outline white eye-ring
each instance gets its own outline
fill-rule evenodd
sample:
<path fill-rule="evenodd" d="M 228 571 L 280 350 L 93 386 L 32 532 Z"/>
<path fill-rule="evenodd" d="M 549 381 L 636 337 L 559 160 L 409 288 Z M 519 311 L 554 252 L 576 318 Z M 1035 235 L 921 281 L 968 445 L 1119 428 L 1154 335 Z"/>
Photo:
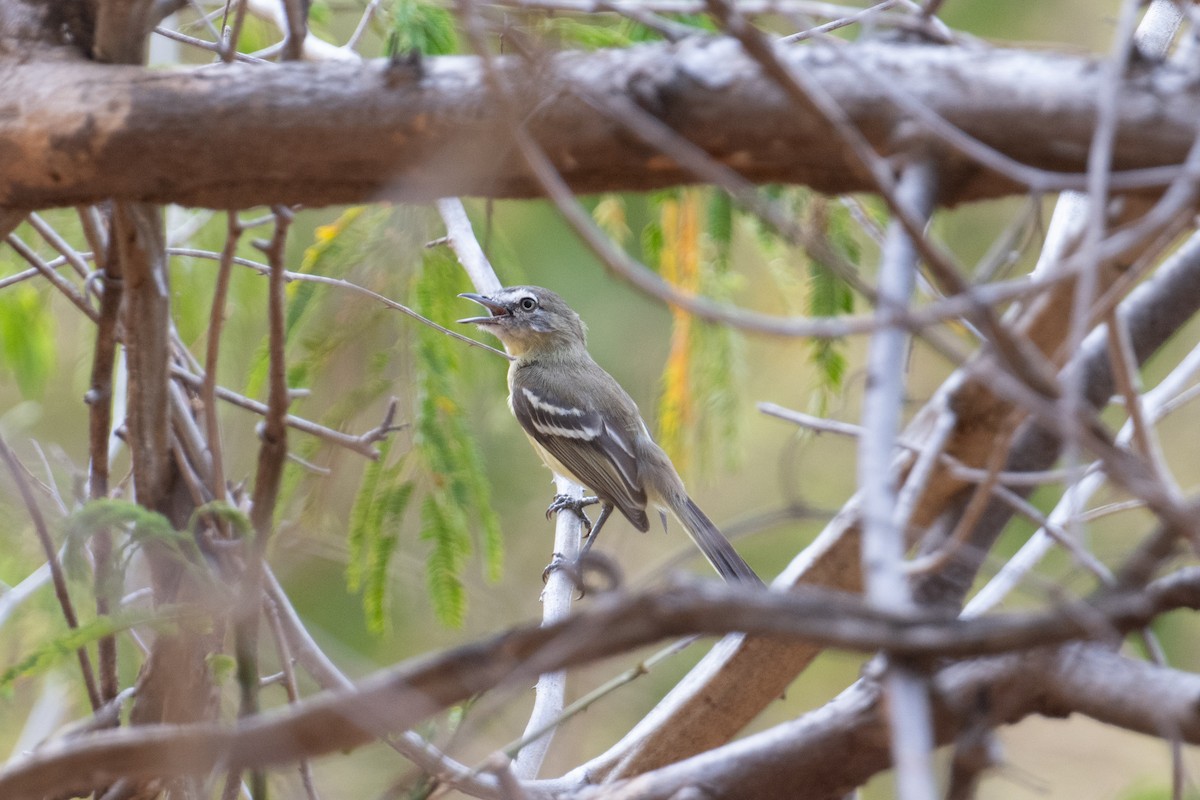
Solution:
<path fill-rule="evenodd" d="M 519 307 L 523 310 L 528 312 L 537 308 L 538 306 L 537 300 L 531 296 L 524 296 L 519 302 Z"/>

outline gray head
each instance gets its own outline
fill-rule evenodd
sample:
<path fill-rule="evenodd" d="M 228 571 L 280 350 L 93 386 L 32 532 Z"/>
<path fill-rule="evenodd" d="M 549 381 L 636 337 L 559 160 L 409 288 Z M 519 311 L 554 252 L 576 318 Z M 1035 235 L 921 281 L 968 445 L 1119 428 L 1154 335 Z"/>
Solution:
<path fill-rule="evenodd" d="M 478 303 L 488 310 L 489 315 L 460 319 L 460 323 L 474 324 L 498 337 L 512 356 L 544 354 L 586 346 L 585 327 L 579 316 L 554 292 L 538 286 L 515 286 L 501 289 L 487 296 L 473 293 L 464 293 L 459 296 Z"/>

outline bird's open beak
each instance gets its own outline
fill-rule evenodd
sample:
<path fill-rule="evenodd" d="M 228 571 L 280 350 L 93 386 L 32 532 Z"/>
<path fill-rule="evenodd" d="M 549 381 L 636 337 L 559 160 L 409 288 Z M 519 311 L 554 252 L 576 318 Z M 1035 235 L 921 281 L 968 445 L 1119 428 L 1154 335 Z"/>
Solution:
<path fill-rule="evenodd" d="M 480 294 L 472 293 L 461 293 L 459 297 L 471 300 L 481 305 L 489 311 L 489 315 L 484 316 L 472 317 L 457 320 L 458 323 L 467 324 L 489 324 L 502 317 L 508 316 L 510 313 L 506 306 Z"/>

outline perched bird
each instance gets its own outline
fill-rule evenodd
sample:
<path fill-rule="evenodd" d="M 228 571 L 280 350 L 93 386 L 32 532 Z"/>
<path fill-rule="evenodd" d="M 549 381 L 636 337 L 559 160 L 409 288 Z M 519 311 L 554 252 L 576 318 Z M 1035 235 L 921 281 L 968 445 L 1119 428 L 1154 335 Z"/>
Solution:
<path fill-rule="evenodd" d="M 537 286 L 517 286 L 502 289 L 489 296 L 471 293 L 459 295 L 482 305 L 490 314 L 458 321 L 475 325 L 499 338 L 513 359 L 508 375 L 509 406 L 544 463 L 558 475 L 586 487 L 597 496 L 580 501 L 558 495 L 547 512 L 570 509 L 582 514 L 582 506 L 598 502 L 603 506 L 583 548 L 585 553 L 615 506 L 641 532 L 649 530 L 648 508 L 672 512 L 719 574 L 727 580 L 761 584 L 761 580 L 690 497 L 668 456 L 653 440 L 631 396 L 588 355 L 583 321 L 555 292 Z"/>

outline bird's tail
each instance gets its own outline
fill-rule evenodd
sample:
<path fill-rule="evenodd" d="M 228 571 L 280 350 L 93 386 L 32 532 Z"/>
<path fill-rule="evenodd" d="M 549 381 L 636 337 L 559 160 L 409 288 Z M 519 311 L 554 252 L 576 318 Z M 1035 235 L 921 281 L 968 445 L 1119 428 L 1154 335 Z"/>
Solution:
<path fill-rule="evenodd" d="M 696 504 L 686 495 L 677 509 L 673 509 L 690 536 L 717 572 L 728 582 L 741 582 L 753 585 L 763 585 L 762 581 L 748 564 L 739 555 L 728 540 Z"/>

